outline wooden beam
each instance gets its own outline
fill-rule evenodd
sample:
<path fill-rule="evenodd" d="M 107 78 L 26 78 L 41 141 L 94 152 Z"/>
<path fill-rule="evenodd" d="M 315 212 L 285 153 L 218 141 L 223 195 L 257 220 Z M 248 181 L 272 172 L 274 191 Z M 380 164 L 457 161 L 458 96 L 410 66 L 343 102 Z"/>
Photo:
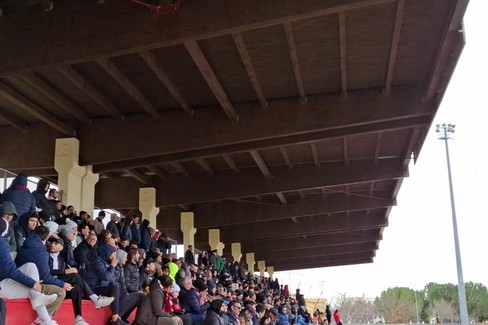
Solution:
<path fill-rule="evenodd" d="M 247 72 L 249 78 L 254 89 L 261 106 L 264 108 L 268 106 L 268 103 L 264 95 L 261 87 L 253 64 L 249 54 L 244 40 L 241 33 L 237 32 L 232 34 L 232 36 L 237 49 L 241 57 L 241 59 Z"/>
<path fill-rule="evenodd" d="M 301 73 L 298 56 L 295 43 L 293 31 L 292 27 L 291 22 L 285 22 L 284 25 L 285 33 L 288 45 L 290 56 L 291 61 L 300 98 L 301 103 L 306 103 L 306 96 L 303 84 Z"/>
<path fill-rule="evenodd" d="M 305 199 L 306 197 L 306 196 L 303 190 L 298 190 L 300 198 Z"/>
<path fill-rule="evenodd" d="M 330 255 L 326 252 L 323 254 L 318 254 L 311 256 L 307 256 L 312 260 L 324 260 L 328 262 L 326 263 L 348 261 L 361 260 L 372 259 L 375 255 L 375 251 L 366 251 L 368 252 L 350 253 L 346 253 L 334 255 Z M 304 255 L 291 255 L 287 260 L 283 260 L 283 256 L 278 255 L 273 258 L 270 257 L 266 262 L 267 264 L 272 265 L 279 265 L 282 261 L 286 265 L 294 265 L 300 268 L 300 262 L 304 262 Z"/>
<path fill-rule="evenodd" d="M 312 154 L 315 166 L 319 167 L 320 165 L 320 163 L 316 146 L 314 142 L 311 142 L 310 144 L 312 152 Z"/>
<path fill-rule="evenodd" d="M 375 154 L 374 159 L 375 163 L 377 163 L 380 155 L 381 151 L 382 138 L 383 132 L 378 132 L 376 137 Z"/>
<path fill-rule="evenodd" d="M 156 166 L 147 166 L 146 168 L 151 172 L 160 177 L 165 177 L 165 173 L 160 167 Z"/>
<path fill-rule="evenodd" d="M 348 139 L 347 137 L 343 137 L 343 150 L 344 164 L 348 165 L 350 163 L 349 156 L 349 152 Z"/>
<path fill-rule="evenodd" d="M 348 98 L 348 94 L 347 71 L 347 60 L 346 37 L 346 22 L 345 11 L 341 11 L 338 13 L 339 19 L 339 25 L 340 47 L 340 58 L 341 74 L 341 78 L 342 98 L 344 99 Z"/>
<path fill-rule="evenodd" d="M 266 164 L 264 160 L 258 150 L 251 150 L 250 153 L 252 157 L 258 166 L 265 178 L 269 180 L 273 178 L 272 174 L 270 173 L 269 169 Z"/>
<path fill-rule="evenodd" d="M 389 96 L 391 92 L 391 88 L 393 80 L 394 70 L 395 68 L 400 38 L 401 29 L 403 18 L 405 4 L 405 0 L 398 0 L 394 27 L 392 41 L 388 66 L 385 84 L 385 95 Z"/>
<path fill-rule="evenodd" d="M 423 102 L 419 94 L 423 90 L 409 86 L 403 87 L 399 86 L 389 97 L 384 96 L 379 89 L 349 92 L 350 100 L 342 101 L 337 95 L 309 96 L 306 110 L 295 99 L 273 100 L 265 111 L 257 105 L 243 106 L 240 122 L 229 127 L 229 121 L 221 115 L 220 108 L 195 112 L 195 118 L 190 119 L 178 110 L 165 113 L 164 119 L 149 119 L 145 115 L 127 116 L 125 122 L 121 123 L 112 119 L 94 119 L 88 128 L 83 124 L 77 127 L 77 136 L 83 144 L 80 148 L 80 165 L 93 165 L 94 172 L 114 171 L 129 168 L 143 168 L 149 165 L 163 165 L 173 161 L 193 160 L 199 157 L 216 157 L 223 154 L 244 153 L 254 149 L 277 148 L 284 145 L 309 143 L 315 141 L 354 135 L 365 135 L 382 131 L 392 131 L 414 127 L 424 129 L 430 125 L 435 107 L 432 102 L 427 101 Z M 8 143 L 15 143 L 27 150 L 6 156 L 2 167 L 49 167 L 53 165 L 54 154 L 45 151 L 35 157 L 27 153 L 39 147 L 51 148 L 57 136 L 48 132 L 49 128 L 41 126 L 35 127 L 36 131 L 46 135 L 41 139 L 37 138 L 35 142 L 30 139 L 0 128 L 0 137 Z M 162 141 L 141 141 L 141 139 L 165 139 Z M 120 143 L 126 144 L 124 150 L 120 150 Z M 226 130 L 225 137 L 221 130 Z"/>
<path fill-rule="evenodd" d="M 4 97 L 4 98 L 33 116 L 42 121 L 51 127 L 57 130 L 63 134 L 69 136 L 75 136 L 75 130 L 65 123 L 59 120 L 39 106 L 22 95 L 3 82 L 0 82 L 0 96 Z"/>
<path fill-rule="evenodd" d="M 231 154 L 222 154 L 222 157 L 229 166 L 234 172 L 235 173 L 239 173 L 239 170 L 237 166 L 234 161 L 230 155 Z"/>
<path fill-rule="evenodd" d="M 176 162 L 170 162 L 170 165 L 179 173 L 185 176 L 188 176 L 189 174 L 189 173 L 185 167 L 179 162 L 175 161 Z"/>
<path fill-rule="evenodd" d="M 395 205 L 397 203 L 385 198 L 350 195 L 343 193 L 334 193 L 327 196 L 319 196 L 291 203 L 285 207 L 281 205 L 271 204 L 264 204 L 254 201 L 237 199 L 211 203 L 195 208 L 194 211 L 198 218 L 195 222 L 196 229 L 205 229 L 225 226 L 256 223 L 267 221 L 274 221 L 279 222 L 293 218 L 300 219 L 304 217 L 326 214 L 336 214 L 345 213 L 348 211 L 361 211 L 379 209 L 384 209 Z M 179 229 L 180 226 L 178 213 L 170 208 L 165 208 L 162 212 L 165 216 L 165 229 Z"/>
<path fill-rule="evenodd" d="M 179 91 L 177 87 L 169 77 L 166 73 L 161 65 L 157 62 L 155 57 L 153 53 L 149 51 L 145 52 L 139 52 L 139 54 L 153 72 L 163 84 L 166 88 L 180 105 L 187 113 L 189 115 L 193 115 L 194 111 L 190 105 L 184 97 Z"/>
<path fill-rule="evenodd" d="M 78 72 L 70 66 L 62 66 L 57 69 L 62 74 L 93 100 L 114 117 L 123 120 L 124 116 L 122 112 L 117 108 Z"/>
<path fill-rule="evenodd" d="M 2 119 L 11 125 L 22 131 L 26 131 L 27 130 L 27 126 L 26 123 L 14 116 L 8 113 L 6 113 L 6 109 L 1 107 L 0 108 L 0 119 Z"/>
<path fill-rule="evenodd" d="M 139 182 L 145 185 L 150 185 L 150 183 L 146 178 L 146 177 L 135 170 L 127 169 L 123 171 L 126 173 L 137 180 Z"/>
<path fill-rule="evenodd" d="M 196 160 L 199 165 L 210 175 L 214 175 L 214 171 L 213 170 L 206 160 L 203 158 L 197 158 Z"/>
<path fill-rule="evenodd" d="M 298 165 L 290 170 L 284 166 L 270 168 L 270 173 L 275 177 L 271 180 L 264 178 L 251 168 L 243 169 L 238 174 L 222 171 L 209 178 L 207 172 L 195 173 L 190 177 L 182 177 L 176 174 L 169 175 L 163 179 L 154 179 L 154 186 L 163 196 L 158 197 L 157 205 L 161 207 L 182 204 L 189 204 L 262 195 L 269 195 L 278 192 L 287 192 L 331 186 L 339 186 L 344 184 L 365 183 L 375 180 L 391 180 L 408 176 L 408 171 L 403 166 L 403 159 L 382 159 L 376 164 L 371 161 L 353 161 L 347 166 L 340 163 L 322 163 L 319 169 L 313 165 Z M 97 206 L 105 206 L 110 203 L 113 208 L 138 207 L 137 203 L 132 197 L 135 184 L 128 179 L 121 178 L 117 183 L 106 183 L 102 181 L 97 183 L 96 200 Z M 119 193 L 116 197 L 109 193 Z"/>
<path fill-rule="evenodd" d="M 286 165 L 289 169 L 293 168 L 293 166 L 290 159 L 285 146 L 279 146 L 280 152 L 284 160 Z"/>
<path fill-rule="evenodd" d="M 316 268 L 323 267 L 333 267 L 347 265 L 352 265 L 372 263 L 373 259 L 372 258 L 356 259 L 345 259 L 337 261 L 327 261 L 326 259 L 322 259 L 316 258 L 317 259 L 312 259 L 308 261 L 296 264 L 297 263 L 287 263 L 284 261 L 278 264 L 274 265 L 275 272 L 280 271 L 289 271 L 293 270 L 294 271 L 304 269 Z"/>
<path fill-rule="evenodd" d="M 110 59 L 106 58 L 101 58 L 97 60 L 100 67 L 102 67 L 123 89 L 154 119 L 158 118 L 159 112 L 141 92 L 125 75 Z"/>
<path fill-rule="evenodd" d="M 288 202 L 283 192 L 277 192 L 276 195 L 282 204 L 286 206 L 287 204 L 288 206 Z"/>
<path fill-rule="evenodd" d="M 226 243 L 239 242 L 252 242 L 253 240 L 285 238 L 296 237 L 304 235 L 312 235 L 325 234 L 332 235 L 337 233 L 344 232 L 373 229 L 387 226 L 388 222 L 384 212 L 376 210 L 370 213 L 366 219 L 365 212 L 351 213 L 349 216 L 345 215 L 320 215 L 300 218 L 300 226 L 296 228 L 291 220 L 283 220 L 278 224 L 274 221 L 267 221 L 256 224 L 229 226 L 219 227 L 221 234 L 221 241 Z M 208 232 L 197 232 L 195 236 L 195 241 L 200 242 L 208 239 Z"/>
<path fill-rule="evenodd" d="M 230 119 L 234 121 L 238 121 L 239 117 L 236 112 L 233 106 L 223 88 L 221 84 L 207 60 L 200 47 L 196 41 L 192 41 L 186 42 L 184 44 L 187 50 L 190 55 L 206 81 L 209 87 L 219 102 L 222 108 Z"/>
<path fill-rule="evenodd" d="M 90 118 L 87 113 L 77 106 L 70 100 L 66 96 L 43 80 L 36 74 L 27 72 L 28 73 L 21 74 L 20 76 L 23 80 L 42 93 L 58 105 L 64 110 L 81 121 L 85 123 L 90 123 Z"/>
<path fill-rule="evenodd" d="M 350 232 L 343 236 L 332 236 L 314 235 L 306 236 L 306 238 L 298 237 L 287 239 L 287 245 L 283 245 L 283 239 L 273 239 L 257 240 L 253 242 L 242 243 L 242 251 L 247 252 L 252 252 L 260 250 L 263 247 L 272 247 L 274 252 L 282 252 L 290 249 L 323 248 L 333 250 L 335 246 L 340 246 L 353 244 L 358 244 L 376 242 L 380 241 L 382 237 L 379 233 L 378 229 L 372 229 L 374 230 L 369 230 Z"/>
<path fill-rule="evenodd" d="M 165 15 L 164 19 L 148 19 L 149 12 L 145 10 L 135 10 L 132 2 L 114 2 L 106 1 L 102 7 L 94 2 L 89 4 L 77 1 L 56 5 L 56 9 L 46 15 L 43 11 L 17 10 L 14 15 L 5 15 L 0 26 L 0 43 L 2 47 L 0 54 L 0 75 L 23 70 L 34 70 L 44 66 L 52 66 L 78 63 L 92 60 L 109 55 L 113 57 L 181 44 L 184 42 L 201 40 L 283 24 L 283 23 L 315 18 L 336 13 L 340 11 L 352 10 L 390 3 L 395 0 L 367 0 L 323 1 L 267 0 L 253 0 L 229 1 L 219 0 L 213 7 L 204 2 L 196 2 L 170 15 Z M 26 31 L 36 29 L 35 38 Z M 124 37 L 114 37 L 114 30 Z M 53 22 L 62 28 L 53 29 Z M 76 17 L 87 17 L 81 21 Z M 79 36 L 83 30 L 83 37 Z"/>

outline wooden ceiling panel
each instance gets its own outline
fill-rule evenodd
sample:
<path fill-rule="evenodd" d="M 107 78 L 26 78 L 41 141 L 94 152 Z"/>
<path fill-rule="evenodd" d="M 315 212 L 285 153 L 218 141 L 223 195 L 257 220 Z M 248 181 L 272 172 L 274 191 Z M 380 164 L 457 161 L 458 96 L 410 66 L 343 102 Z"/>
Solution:
<path fill-rule="evenodd" d="M 405 129 L 401 130 L 397 130 L 389 132 L 385 132 L 382 137 L 382 141 L 381 146 L 380 153 L 379 157 L 400 157 L 406 155 L 405 151 L 407 148 L 410 135 L 412 131 L 411 129 Z"/>
<path fill-rule="evenodd" d="M 179 109 L 179 105 L 166 88 L 148 66 L 139 54 L 131 54 L 122 56 L 110 58 L 110 59 L 151 103 L 159 112 L 169 109 Z"/>
<path fill-rule="evenodd" d="M 318 152 L 319 161 L 324 162 L 342 161 L 344 158 L 343 142 L 342 138 L 335 138 L 314 142 Z"/>
<path fill-rule="evenodd" d="M 339 91 L 341 86 L 340 77 L 339 40 L 337 25 L 337 21 L 333 15 L 329 15 L 317 18 L 297 21 L 293 23 L 294 36 L 297 49 L 300 68 L 306 94 L 313 94 L 327 92 L 335 92 Z"/>
<path fill-rule="evenodd" d="M 219 105 L 211 90 L 186 49 L 182 44 L 168 47 L 160 48 L 153 51 L 156 59 L 171 80 L 184 98 L 187 99 L 188 103 L 194 108 Z"/>
<path fill-rule="evenodd" d="M 353 10 L 346 12 L 346 50 L 348 85 L 348 89 L 354 89 L 367 88 L 384 86 L 392 40 L 396 11 L 396 2 L 358 10 Z"/>
<path fill-rule="evenodd" d="M 456 1 L 452 0 L 446 0 L 441 6 L 437 0 L 427 0 L 423 1 L 406 1 L 402 28 L 398 50 L 397 62 L 393 78 L 393 85 L 412 83 L 426 83 L 439 45 L 438 41 L 441 37 L 444 30 L 446 21 L 452 7 Z"/>
<path fill-rule="evenodd" d="M 224 89 L 231 102 L 237 103 L 242 102 L 257 101 L 257 98 L 241 58 L 237 50 L 235 43 L 230 35 L 208 39 L 198 42 L 209 63 L 217 76 L 217 79 L 224 85 Z M 231 69 L 228 67 L 234 67 Z"/>
<path fill-rule="evenodd" d="M 243 37 L 247 45 L 250 57 L 253 63 L 259 80 L 263 89 L 264 96 L 268 98 L 293 97 L 298 96 L 298 91 L 291 62 L 290 55 L 283 25 L 276 25 L 269 27 L 250 31 L 243 33 Z"/>
<path fill-rule="evenodd" d="M 358 136 L 352 136 L 347 138 L 347 147 L 348 155 L 350 160 L 369 160 L 374 159 L 376 143 L 377 142 L 376 138 L 376 134 L 366 134 Z"/>

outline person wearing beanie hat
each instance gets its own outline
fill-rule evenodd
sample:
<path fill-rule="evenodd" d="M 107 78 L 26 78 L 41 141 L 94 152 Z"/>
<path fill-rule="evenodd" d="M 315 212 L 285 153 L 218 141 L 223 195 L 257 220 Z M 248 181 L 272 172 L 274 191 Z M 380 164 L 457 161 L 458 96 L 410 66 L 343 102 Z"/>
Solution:
<path fill-rule="evenodd" d="M 57 236 L 58 230 L 60 225 L 53 221 L 48 221 L 44 223 L 43 226 L 47 227 L 49 231 L 49 236 L 47 237 L 56 236 Z"/>
<path fill-rule="evenodd" d="M 43 324 L 53 324 L 45 306 L 53 303 L 58 298 L 56 294 L 45 295 L 41 293 L 42 289 L 41 283 L 39 280 L 39 273 L 35 263 L 27 263 L 18 268 L 16 266 L 12 259 L 9 247 L 3 236 L 8 232 L 9 224 L 6 219 L 0 217 L 0 250 L 0 298 L 5 299 L 10 299 L 29 298 L 33 309 L 35 310 L 39 318 L 46 322 Z"/>
<path fill-rule="evenodd" d="M 11 202 L 15 207 L 17 211 L 17 217 L 25 214 L 31 215 L 30 214 L 36 211 L 36 202 L 34 197 L 31 193 L 27 187 L 27 177 L 24 173 L 19 173 L 13 180 L 9 188 L 4 191 L 3 196 L 3 200 Z"/>
<path fill-rule="evenodd" d="M 59 226 L 59 237 L 63 239 L 64 241 L 63 249 L 60 253 L 61 256 L 67 264 L 75 267 L 78 266 L 75 259 L 74 254 L 73 242 L 76 236 L 76 231 L 77 227 L 76 223 L 70 221 L 65 225 Z"/>
<path fill-rule="evenodd" d="M 192 324 L 201 324 L 205 316 L 206 311 L 209 309 L 210 305 L 207 299 L 207 290 L 200 291 L 195 288 L 192 284 L 191 276 L 185 276 L 181 284 L 181 297 L 180 302 L 182 306 L 186 312 L 191 314 Z M 196 280 L 197 287 L 201 285 L 198 281 L 204 282 L 201 280 Z M 202 305 L 201 302 L 205 302 Z"/>
<path fill-rule="evenodd" d="M 226 322 L 223 316 L 227 311 L 227 304 L 221 299 L 214 299 L 210 304 L 210 306 L 202 325 L 222 325 L 226 324 Z"/>

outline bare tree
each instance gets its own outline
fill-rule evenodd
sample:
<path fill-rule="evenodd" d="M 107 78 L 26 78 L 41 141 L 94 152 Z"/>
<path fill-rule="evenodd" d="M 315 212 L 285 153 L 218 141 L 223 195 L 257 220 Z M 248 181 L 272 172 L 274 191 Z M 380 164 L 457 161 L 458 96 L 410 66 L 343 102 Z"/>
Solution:
<path fill-rule="evenodd" d="M 441 322 L 442 323 L 447 322 L 451 323 L 455 322 L 459 322 L 459 316 L 455 307 L 450 303 L 442 299 L 433 302 L 430 306 L 428 306 L 426 311 L 430 318 Z"/>

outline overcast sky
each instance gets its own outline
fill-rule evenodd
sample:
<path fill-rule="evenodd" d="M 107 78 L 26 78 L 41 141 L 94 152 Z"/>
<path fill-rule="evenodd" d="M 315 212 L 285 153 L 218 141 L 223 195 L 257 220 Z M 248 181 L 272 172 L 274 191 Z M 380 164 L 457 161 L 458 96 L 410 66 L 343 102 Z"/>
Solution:
<path fill-rule="evenodd" d="M 488 92 L 488 55 L 487 51 L 488 29 L 488 0 L 471 0 L 465 16 L 466 44 L 447 91 L 416 164 L 410 163 L 410 177 L 405 179 L 399 194 L 396 207 L 391 210 L 387 227 L 373 263 L 369 264 L 294 271 L 290 273 L 278 272 L 274 275 L 282 282 L 290 283 L 293 291 L 300 283 L 301 291 L 307 296 L 331 299 L 339 295 L 375 297 L 388 287 L 403 286 L 421 290 L 429 282 L 457 284 L 457 277 L 446 158 L 444 142 L 438 139 L 434 124 L 451 123 L 456 125 L 455 133 L 449 143 L 464 281 L 480 282 L 488 287 L 488 273 L 485 266 L 488 253 L 488 221 L 486 207 L 488 200 L 488 174 L 486 170 L 488 146 L 488 130 L 483 130 L 483 125 L 488 119 L 488 110 L 485 99 Z"/>

